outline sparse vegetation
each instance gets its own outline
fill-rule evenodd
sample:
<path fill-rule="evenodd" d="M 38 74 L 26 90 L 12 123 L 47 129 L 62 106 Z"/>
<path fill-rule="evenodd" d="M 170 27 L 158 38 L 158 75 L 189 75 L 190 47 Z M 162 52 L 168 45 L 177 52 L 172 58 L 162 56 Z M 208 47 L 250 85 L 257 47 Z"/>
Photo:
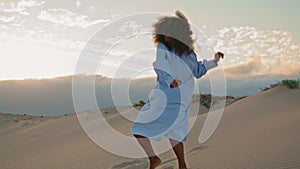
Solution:
<path fill-rule="evenodd" d="M 279 82 L 272 84 L 269 86 L 264 88 L 260 88 L 261 90 L 262 91 L 266 91 L 279 85 L 281 85 L 281 82 L 277 81 Z"/>
<path fill-rule="evenodd" d="M 300 79 L 299 81 L 299 79 L 297 80 L 282 80 L 281 83 L 286 86 L 292 89 L 299 88 Z"/>
<path fill-rule="evenodd" d="M 145 101 L 141 100 L 137 101 L 139 102 L 133 104 L 133 107 L 141 107 L 145 105 L 146 104 Z"/>
<path fill-rule="evenodd" d="M 287 80 L 283 80 L 280 82 L 275 83 L 270 85 L 269 87 L 261 88 L 261 91 L 265 91 L 275 87 L 279 85 L 283 85 L 287 86 L 287 87 L 292 89 L 299 88 L 300 81 L 299 79 L 297 80 L 285 79 Z"/>
<path fill-rule="evenodd" d="M 200 97 L 200 104 L 206 107 L 206 108 L 210 108 L 211 104 L 211 95 L 209 94 L 201 94 Z"/>
<path fill-rule="evenodd" d="M 210 108 L 211 104 L 209 103 L 205 100 L 200 98 L 200 104 L 206 107 L 206 108 Z"/>
<path fill-rule="evenodd" d="M 226 99 L 225 107 L 226 106 L 227 106 L 245 97 L 224 96 L 213 96 L 210 94 L 201 94 L 196 97 L 199 97 L 194 99 L 200 102 L 200 105 L 202 105 L 207 108 L 209 109 L 211 106 L 225 99 Z M 212 99 L 213 98 L 215 99 Z"/>

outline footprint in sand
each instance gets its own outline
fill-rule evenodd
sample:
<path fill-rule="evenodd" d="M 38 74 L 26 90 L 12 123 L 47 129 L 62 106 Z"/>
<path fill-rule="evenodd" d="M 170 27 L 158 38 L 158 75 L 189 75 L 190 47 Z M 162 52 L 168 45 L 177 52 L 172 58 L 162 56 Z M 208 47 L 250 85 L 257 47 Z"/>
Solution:
<path fill-rule="evenodd" d="M 135 160 L 133 161 L 129 161 L 123 162 L 119 164 L 112 166 L 112 168 L 110 169 L 143 169 L 148 168 L 148 164 L 147 160 Z"/>
<path fill-rule="evenodd" d="M 199 151 L 201 151 L 209 147 L 207 146 L 200 146 L 196 147 L 187 152 L 186 154 L 189 155 Z"/>

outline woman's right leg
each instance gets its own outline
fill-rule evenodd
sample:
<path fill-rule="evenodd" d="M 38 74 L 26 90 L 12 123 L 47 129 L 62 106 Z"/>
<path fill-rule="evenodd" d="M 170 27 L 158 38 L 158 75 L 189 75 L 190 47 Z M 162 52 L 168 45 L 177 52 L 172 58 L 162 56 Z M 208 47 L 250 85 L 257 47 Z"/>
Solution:
<path fill-rule="evenodd" d="M 178 160 L 179 169 L 187 169 L 187 168 L 184 156 L 184 146 L 182 142 L 179 142 L 172 139 L 169 139 L 170 142 L 173 148 L 173 150 L 175 153 Z"/>
<path fill-rule="evenodd" d="M 134 135 L 137 139 L 139 143 L 146 153 L 147 154 L 150 161 L 150 169 L 155 169 L 161 162 L 160 158 L 155 154 L 149 139 L 143 136 L 138 135 Z"/>

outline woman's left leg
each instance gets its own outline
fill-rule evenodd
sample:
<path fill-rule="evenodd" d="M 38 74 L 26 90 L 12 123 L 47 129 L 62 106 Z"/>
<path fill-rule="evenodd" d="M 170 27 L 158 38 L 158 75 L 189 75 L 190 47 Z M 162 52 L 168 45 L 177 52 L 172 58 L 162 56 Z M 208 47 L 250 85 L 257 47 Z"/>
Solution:
<path fill-rule="evenodd" d="M 155 154 L 150 141 L 149 139 L 143 136 L 138 135 L 134 135 L 138 141 L 141 146 L 144 150 L 148 156 L 150 163 L 150 169 L 155 169 L 161 162 L 160 158 Z"/>

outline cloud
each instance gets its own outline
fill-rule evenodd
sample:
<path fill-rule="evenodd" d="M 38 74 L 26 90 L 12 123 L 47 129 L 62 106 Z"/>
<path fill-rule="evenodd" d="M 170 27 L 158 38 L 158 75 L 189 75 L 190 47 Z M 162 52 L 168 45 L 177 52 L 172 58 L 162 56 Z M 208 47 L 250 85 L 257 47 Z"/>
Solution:
<path fill-rule="evenodd" d="M 270 64 L 266 66 L 267 68 L 267 72 L 269 72 L 271 74 L 276 74 L 286 76 L 300 76 L 300 62 L 297 62 L 287 61 L 283 59 L 276 59 L 273 64 Z"/>
<path fill-rule="evenodd" d="M 62 25 L 70 27 L 75 27 L 86 28 L 91 26 L 96 25 L 100 23 L 105 23 L 109 21 L 106 19 L 90 20 L 87 15 L 83 15 L 74 13 L 66 9 L 60 8 L 56 9 L 52 9 L 42 10 L 38 16 L 39 19 L 50 22 L 56 24 Z"/>
<path fill-rule="evenodd" d="M 8 26 L 10 31 L 14 31 L 15 28 L 21 27 L 23 23 L 27 22 L 27 16 L 30 15 L 30 9 L 36 7 L 41 6 L 45 3 L 44 1 L 26 0 L 17 0 L 15 1 L 0 1 L 0 24 L 2 24 Z"/>
<path fill-rule="evenodd" d="M 38 48 L 40 47 L 57 48 L 64 50 L 74 51 L 74 50 L 78 51 L 82 50 L 82 49 L 86 43 L 86 42 L 78 40 L 72 40 L 65 38 L 57 37 L 55 34 L 51 33 L 47 33 L 43 31 L 38 31 L 22 28 L 17 29 L 13 32 L 9 32 L 9 28 L 6 26 L 0 25 L 0 30 L 2 29 L 3 30 L 0 34 L 1 45 L 8 43 L 25 44 L 35 46 Z"/>
<path fill-rule="evenodd" d="M 125 32 L 128 33 L 132 33 L 133 35 L 137 35 L 151 33 L 151 29 L 148 29 L 150 28 L 144 26 L 141 24 L 139 24 L 135 21 L 127 21 L 121 25 L 119 29 L 119 31 L 125 33 Z"/>
<path fill-rule="evenodd" d="M 300 46 L 293 41 L 293 37 L 291 33 L 283 31 L 270 30 L 259 30 L 254 27 L 243 26 L 245 27 L 226 27 L 221 29 L 214 35 L 209 38 L 209 40 L 215 48 L 216 50 L 220 50 L 224 52 L 232 57 L 234 57 L 238 55 L 247 58 L 252 55 L 259 55 L 263 57 L 262 59 L 272 59 L 278 57 L 284 57 L 289 56 L 289 58 L 293 57 L 294 58 L 299 58 Z"/>
<path fill-rule="evenodd" d="M 209 38 L 209 40 L 215 48 L 216 51 L 221 51 L 225 53 L 225 60 L 223 61 L 223 65 L 228 68 L 226 73 L 231 76 L 243 77 L 243 74 L 259 76 L 267 74 L 294 75 L 298 73 L 299 75 L 300 63 L 300 45 L 295 42 L 291 33 L 289 32 L 277 30 L 260 30 L 254 27 L 243 26 L 241 27 L 226 27 L 221 29 L 214 35 Z"/>
<path fill-rule="evenodd" d="M 262 68 L 263 70 L 263 65 L 261 59 L 261 57 L 256 55 L 252 55 L 245 63 L 238 64 L 233 66 L 226 67 L 225 70 L 226 77 L 235 78 L 241 78 L 245 77 L 245 78 L 249 77 L 250 74 L 251 76 L 260 74 L 261 70 Z"/>
<path fill-rule="evenodd" d="M 12 22 L 15 18 L 15 16 L 0 16 L 0 21 L 6 23 Z"/>
<path fill-rule="evenodd" d="M 28 0 L 23 0 L 19 1 L 5 2 L 0 2 L 0 11 L 10 13 L 18 12 L 17 13 L 26 15 L 28 13 L 25 10 L 28 8 L 36 6 L 40 6 L 44 4 L 46 2 L 42 1 Z"/>
<path fill-rule="evenodd" d="M 253 55 L 249 57 L 249 58 L 246 62 L 238 64 L 231 66 L 225 67 L 224 70 L 227 78 L 236 79 L 246 79 L 258 77 L 275 76 L 273 75 L 286 76 L 296 76 L 300 75 L 300 63 L 296 62 L 291 63 L 283 61 L 278 59 L 276 60 L 272 63 L 263 63 L 261 57 L 257 55 Z"/>
<path fill-rule="evenodd" d="M 76 7 L 80 7 L 81 6 L 81 2 L 77 0 L 76 3 Z"/>

